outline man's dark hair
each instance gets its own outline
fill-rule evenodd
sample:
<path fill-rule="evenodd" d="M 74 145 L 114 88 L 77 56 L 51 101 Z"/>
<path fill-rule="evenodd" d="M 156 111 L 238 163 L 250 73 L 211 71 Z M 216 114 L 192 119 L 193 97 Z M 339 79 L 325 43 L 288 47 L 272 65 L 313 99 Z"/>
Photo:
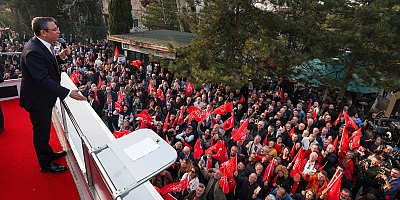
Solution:
<path fill-rule="evenodd" d="M 45 30 L 47 31 L 49 27 L 48 26 L 48 22 L 56 22 L 56 20 L 54 18 L 50 17 L 36 17 L 31 21 L 32 30 L 36 36 L 40 36 L 41 35 L 40 32 L 41 30 Z"/>

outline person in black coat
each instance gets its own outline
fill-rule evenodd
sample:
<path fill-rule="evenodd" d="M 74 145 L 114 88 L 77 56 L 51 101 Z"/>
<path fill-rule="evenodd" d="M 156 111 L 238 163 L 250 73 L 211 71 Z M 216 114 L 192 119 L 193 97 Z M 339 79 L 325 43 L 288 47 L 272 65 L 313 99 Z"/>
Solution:
<path fill-rule="evenodd" d="M 244 179 L 246 178 L 242 176 L 238 176 L 238 172 L 236 170 L 234 173 L 234 178 L 237 183 L 240 187 L 240 189 L 237 195 L 237 198 L 240 200 L 252 200 L 252 195 L 254 194 L 254 190 L 260 185 L 257 182 L 257 177 L 256 173 L 251 173 L 249 176 L 248 180 Z"/>
<path fill-rule="evenodd" d="M 77 100 L 87 100 L 76 90 L 70 90 L 60 85 L 61 77 L 61 70 L 58 64 L 63 62 L 69 53 L 69 49 L 65 49 L 55 58 L 51 47 L 51 43 L 58 41 L 60 32 L 55 22 L 55 19 L 50 17 L 37 17 L 32 20 L 32 29 L 35 35 L 25 46 L 21 56 L 20 64 L 23 74 L 21 83 L 20 100 L 20 106 L 29 112 L 34 134 L 33 140 L 39 164 L 42 172 L 58 173 L 67 171 L 67 167 L 57 164 L 53 160 L 64 156 L 67 152 L 53 152 L 52 148 L 49 144 L 52 109 L 58 97 L 62 100 L 68 96 Z"/>

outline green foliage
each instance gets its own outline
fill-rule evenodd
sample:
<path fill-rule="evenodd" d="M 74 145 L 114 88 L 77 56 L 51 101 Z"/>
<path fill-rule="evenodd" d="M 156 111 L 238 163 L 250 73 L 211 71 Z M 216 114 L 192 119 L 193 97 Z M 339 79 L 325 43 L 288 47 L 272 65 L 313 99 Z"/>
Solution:
<path fill-rule="evenodd" d="M 164 0 L 159 3 L 153 3 L 148 5 L 142 15 L 143 25 L 149 29 L 150 30 L 156 30 L 160 29 L 173 30 L 179 31 L 179 24 L 177 15 L 177 11 L 176 0 Z"/>
<path fill-rule="evenodd" d="M 107 35 L 108 27 L 103 16 L 102 12 L 103 8 L 101 0 L 88 0 L 84 1 L 64 0 L 64 5 L 60 6 L 61 10 L 64 15 L 59 15 L 59 22 L 62 32 L 67 34 L 72 32 L 77 38 L 86 39 L 91 39 L 95 41 L 104 39 Z"/>
<path fill-rule="evenodd" d="M 325 0 L 321 3 L 317 1 L 305 0 L 290 1 L 280 0 L 270 0 L 277 8 L 273 11 L 263 11 L 255 8 L 251 1 L 231 0 L 205 0 L 203 9 L 199 14 L 189 15 L 191 24 L 191 31 L 199 36 L 188 46 L 177 50 L 178 58 L 172 67 L 182 75 L 186 75 L 189 79 L 202 80 L 218 80 L 226 84 L 232 85 L 248 78 L 261 79 L 265 76 L 290 76 L 294 68 L 310 60 L 318 58 L 328 66 L 332 64 L 332 58 L 344 55 L 345 50 L 351 51 L 337 63 L 342 66 L 340 73 L 344 73 L 342 80 L 334 79 L 330 77 L 315 77 L 321 82 L 337 87 L 346 88 L 351 77 L 355 74 L 366 83 L 379 87 L 384 86 L 395 88 L 399 87 L 399 72 L 400 68 L 396 61 L 398 61 L 400 24 L 398 20 L 400 0 L 372 1 Z"/>
<path fill-rule="evenodd" d="M 108 9 L 109 11 L 109 30 L 110 34 L 118 34 L 129 33 L 129 31 L 133 26 L 133 20 L 131 12 L 132 8 L 130 0 L 110 0 Z"/>

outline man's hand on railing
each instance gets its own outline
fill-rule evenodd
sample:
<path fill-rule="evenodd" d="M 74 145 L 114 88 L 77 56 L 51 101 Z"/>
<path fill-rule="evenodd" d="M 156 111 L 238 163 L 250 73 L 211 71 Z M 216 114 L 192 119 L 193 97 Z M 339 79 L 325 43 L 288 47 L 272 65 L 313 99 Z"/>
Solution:
<path fill-rule="evenodd" d="M 70 96 L 72 98 L 76 100 L 85 101 L 86 99 L 86 97 L 85 97 L 79 93 L 79 90 L 72 90 Z"/>

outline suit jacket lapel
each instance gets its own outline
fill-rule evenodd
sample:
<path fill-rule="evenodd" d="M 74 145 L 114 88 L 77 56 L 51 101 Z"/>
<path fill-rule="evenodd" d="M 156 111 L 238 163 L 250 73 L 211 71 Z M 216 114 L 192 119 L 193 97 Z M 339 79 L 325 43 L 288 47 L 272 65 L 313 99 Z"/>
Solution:
<path fill-rule="evenodd" d="M 46 55 L 53 63 L 55 68 L 59 75 L 61 74 L 60 70 L 60 66 L 59 68 L 57 61 L 55 57 L 49 50 L 36 36 L 34 39 L 35 42 L 39 44 L 39 45 L 43 50 L 43 51 Z"/>

